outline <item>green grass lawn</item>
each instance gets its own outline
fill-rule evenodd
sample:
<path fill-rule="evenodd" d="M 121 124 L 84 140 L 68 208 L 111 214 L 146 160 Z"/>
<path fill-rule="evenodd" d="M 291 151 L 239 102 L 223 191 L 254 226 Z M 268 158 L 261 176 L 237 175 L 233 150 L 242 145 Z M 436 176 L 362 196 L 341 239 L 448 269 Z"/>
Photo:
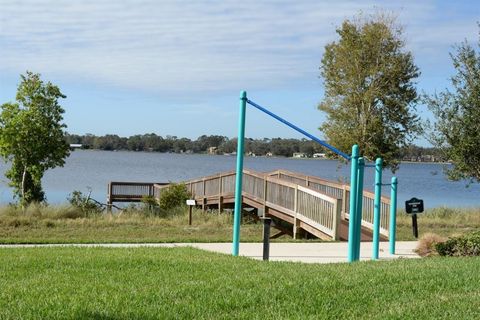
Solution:
<path fill-rule="evenodd" d="M 480 258 L 435 258 L 381 262 L 364 262 L 352 264 L 314 265 L 296 263 L 266 262 L 205 252 L 190 248 L 63 248 L 14 248 L 0 249 L 0 319 L 355 319 L 478 319 L 480 312 Z"/>

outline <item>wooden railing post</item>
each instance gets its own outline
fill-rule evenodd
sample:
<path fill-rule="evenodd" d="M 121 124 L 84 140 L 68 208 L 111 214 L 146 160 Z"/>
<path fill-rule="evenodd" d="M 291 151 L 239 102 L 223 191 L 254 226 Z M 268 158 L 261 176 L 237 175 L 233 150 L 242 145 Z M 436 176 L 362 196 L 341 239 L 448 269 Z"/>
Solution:
<path fill-rule="evenodd" d="M 293 239 L 296 239 L 297 229 L 297 220 L 298 202 L 298 185 L 295 186 L 294 201 L 294 216 L 293 233 Z"/>
<path fill-rule="evenodd" d="M 205 211 L 206 209 L 206 182 L 205 178 L 201 179 L 203 180 L 203 189 L 202 206 L 202 210 Z"/>
<path fill-rule="evenodd" d="M 222 176 L 220 173 L 219 178 L 219 187 L 218 204 L 218 210 L 220 213 L 223 212 L 223 201 L 222 184 Z"/>
<path fill-rule="evenodd" d="M 265 218 L 266 217 L 267 205 L 266 206 L 267 200 L 267 176 L 265 173 L 264 178 L 264 188 L 263 211 L 263 218 Z"/>
<path fill-rule="evenodd" d="M 333 240 L 338 241 L 340 238 L 340 225 L 342 217 L 342 205 L 343 199 L 337 199 L 337 200 L 334 206 L 333 227 Z"/>
<path fill-rule="evenodd" d="M 346 186 L 345 183 L 342 187 L 342 198 L 340 210 L 341 210 L 341 215 L 344 219 L 345 218 L 346 208 L 346 202 L 347 204 L 346 195 Z"/>
<path fill-rule="evenodd" d="M 108 189 L 107 204 L 107 212 L 109 212 L 109 214 L 112 210 L 112 193 L 113 187 L 112 189 L 112 185 L 111 181 L 108 185 Z"/>

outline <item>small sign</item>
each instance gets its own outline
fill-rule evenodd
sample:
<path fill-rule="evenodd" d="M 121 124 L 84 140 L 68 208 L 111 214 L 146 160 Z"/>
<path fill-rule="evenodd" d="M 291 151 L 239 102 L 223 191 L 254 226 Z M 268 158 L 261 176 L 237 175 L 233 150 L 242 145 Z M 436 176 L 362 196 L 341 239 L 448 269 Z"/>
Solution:
<path fill-rule="evenodd" d="M 188 199 L 190 200 L 186 200 L 186 204 L 189 206 L 194 206 L 196 205 L 196 201 L 193 199 Z"/>
<path fill-rule="evenodd" d="M 423 200 L 415 198 L 410 199 L 405 202 L 406 213 L 411 214 L 421 213 L 424 211 L 424 207 Z"/>

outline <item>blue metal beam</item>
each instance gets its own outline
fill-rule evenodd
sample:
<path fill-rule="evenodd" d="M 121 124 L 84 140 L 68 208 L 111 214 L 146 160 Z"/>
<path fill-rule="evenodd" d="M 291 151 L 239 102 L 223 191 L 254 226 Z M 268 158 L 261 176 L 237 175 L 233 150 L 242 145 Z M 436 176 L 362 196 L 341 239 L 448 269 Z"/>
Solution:
<path fill-rule="evenodd" d="M 273 113 L 261 106 L 252 101 L 247 98 L 246 102 L 256 108 L 290 127 L 306 136 L 312 140 L 318 143 L 337 154 L 344 158 L 348 161 L 352 158 L 347 154 L 330 145 L 324 141 L 310 134 L 302 129 L 282 118 Z"/>

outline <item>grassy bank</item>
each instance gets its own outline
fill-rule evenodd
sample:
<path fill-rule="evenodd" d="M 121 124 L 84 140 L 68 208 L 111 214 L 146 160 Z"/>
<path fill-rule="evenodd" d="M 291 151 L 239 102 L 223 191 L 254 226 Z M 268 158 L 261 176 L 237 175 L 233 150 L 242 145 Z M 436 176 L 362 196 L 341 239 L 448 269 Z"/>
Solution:
<path fill-rule="evenodd" d="M 209 253 L 190 248 L 135 248 L 123 249 L 101 248 L 43 248 L 17 249 L 0 249 L 0 319 L 213 319 L 444 319 L 476 319 L 480 308 L 480 258 L 438 258 L 371 263 L 320 265 L 256 261 L 245 258 Z"/>
<path fill-rule="evenodd" d="M 52 206 L 48 207 L 36 206 L 31 206 L 24 212 L 19 209 L 8 207 L 0 208 L 0 243 L 83 243 L 122 242 L 126 243 L 147 242 L 227 242 L 232 240 L 232 216 L 228 214 L 208 213 L 198 210 L 193 211 L 193 226 L 188 226 L 188 217 L 186 209 L 175 210 L 167 216 L 157 216 L 141 210 L 131 210 L 121 213 L 92 215 L 87 217 L 78 209 L 66 206 Z M 241 230 L 241 239 L 248 242 L 261 241 L 262 227 L 260 223 L 246 223 Z"/>
<path fill-rule="evenodd" d="M 187 209 L 175 210 L 164 216 L 156 216 L 141 210 L 132 210 L 119 214 L 100 214 L 88 216 L 78 209 L 66 206 L 51 206 L 47 207 L 31 206 L 25 211 L 11 207 L 0 208 L 0 243 L 88 243 L 111 242 L 227 242 L 232 240 L 232 215 L 227 213 L 223 214 L 195 210 L 193 214 L 193 226 L 188 225 Z M 480 228 L 480 209 L 459 209 L 440 208 L 429 210 L 418 217 L 420 236 L 425 233 L 430 232 L 445 236 L 457 235 Z M 241 240 L 249 242 L 262 240 L 262 225 L 245 219 L 241 229 Z M 413 240 L 410 217 L 400 212 L 397 221 L 397 240 Z M 285 236 L 275 241 L 294 241 L 290 238 Z"/>
<path fill-rule="evenodd" d="M 445 237 L 464 234 L 476 230 L 480 230 L 480 208 L 450 208 L 444 207 L 442 208 L 438 208 L 428 209 L 423 213 L 417 215 L 419 234 L 420 238 L 422 234 L 431 232 Z M 401 240 L 414 240 L 412 229 L 412 220 L 411 216 L 407 215 L 403 212 L 399 212 L 397 220 L 397 237 Z"/>

